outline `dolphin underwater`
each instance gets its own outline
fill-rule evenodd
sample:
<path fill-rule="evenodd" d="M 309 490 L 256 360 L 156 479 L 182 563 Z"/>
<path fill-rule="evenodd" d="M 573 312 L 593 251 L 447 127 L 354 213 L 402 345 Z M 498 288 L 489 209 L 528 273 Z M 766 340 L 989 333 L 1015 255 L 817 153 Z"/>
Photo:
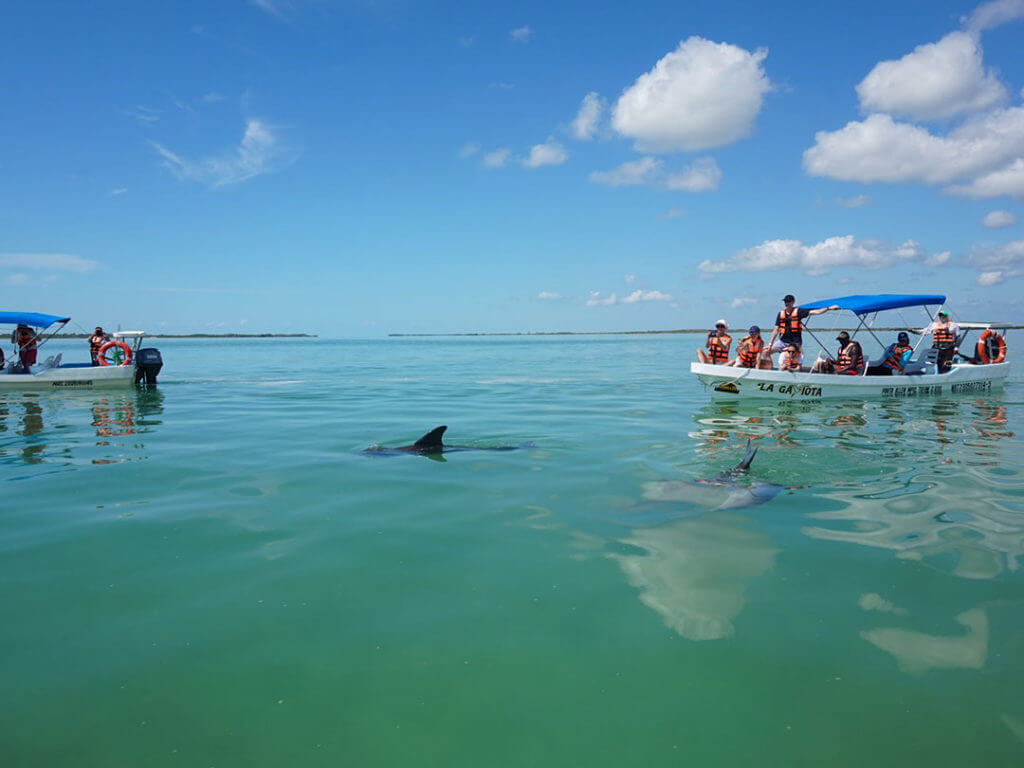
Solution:
<path fill-rule="evenodd" d="M 644 484 L 643 499 L 654 502 L 683 502 L 713 509 L 736 509 L 766 503 L 786 489 L 782 486 L 754 479 L 745 484 L 738 484 L 738 480 L 748 475 L 751 463 L 757 452 L 748 438 L 746 454 L 739 464 L 721 472 L 712 479 L 689 481 L 657 481 Z"/>
<path fill-rule="evenodd" d="M 507 451 L 516 450 L 521 446 L 482 446 L 452 445 L 444 444 L 442 438 L 448 426 L 442 425 L 431 430 L 410 445 L 392 447 L 375 445 L 363 451 L 363 455 L 390 456 L 408 454 L 416 454 L 437 458 L 439 454 L 452 452 L 473 451 Z"/>

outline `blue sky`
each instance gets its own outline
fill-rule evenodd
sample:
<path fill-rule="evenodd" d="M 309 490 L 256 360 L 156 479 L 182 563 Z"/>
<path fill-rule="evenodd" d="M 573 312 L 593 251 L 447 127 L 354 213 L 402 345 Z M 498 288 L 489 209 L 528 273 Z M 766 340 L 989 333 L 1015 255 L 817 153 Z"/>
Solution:
<path fill-rule="evenodd" d="M 5 7 L 0 28 L 0 61 L 7 76 L 0 92 L 0 277 L 7 309 L 71 314 L 82 326 L 141 327 L 153 331 L 308 331 L 330 336 L 371 336 L 412 331 L 620 330 L 704 326 L 723 315 L 735 326 L 769 322 L 786 291 L 806 300 L 857 292 L 945 292 L 961 319 L 1024 320 L 1019 297 L 1024 271 L 1024 53 L 1024 0 L 818 3 L 468 3 L 223 0 L 217 3 L 37 2 Z"/>

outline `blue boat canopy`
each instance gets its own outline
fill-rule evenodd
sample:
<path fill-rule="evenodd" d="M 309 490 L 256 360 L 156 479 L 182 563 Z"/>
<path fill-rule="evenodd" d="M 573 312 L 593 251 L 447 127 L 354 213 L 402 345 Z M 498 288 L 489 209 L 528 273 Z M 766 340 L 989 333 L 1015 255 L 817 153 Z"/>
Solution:
<path fill-rule="evenodd" d="M 16 325 L 20 324 L 36 328 L 46 328 L 55 323 L 67 323 L 71 318 L 48 315 L 40 313 L 18 312 L 0 312 L 0 325 Z"/>
<path fill-rule="evenodd" d="M 886 310 L 917 306 L 938 305 L 944 304 L 946 299 L 944 295 L 883 294 L 882 294 L 874 295 L 853 295 L 800 304 L 800 307 L 808 309 L 818 309 L 835 305 L 860 315 Z"/>

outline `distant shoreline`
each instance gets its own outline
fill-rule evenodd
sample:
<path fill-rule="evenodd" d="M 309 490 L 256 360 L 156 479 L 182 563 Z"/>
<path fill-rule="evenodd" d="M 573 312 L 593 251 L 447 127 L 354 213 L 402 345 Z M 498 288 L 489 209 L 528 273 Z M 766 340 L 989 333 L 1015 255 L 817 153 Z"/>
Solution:
<path fill-rule="evenodd" d="M 317 334 L 299 333 L 293 333 L 289 334 L 275 333 L 242 334 L 236 333 L 210 334 L 205 333 L 183 334 L 151 333 L 145 333 L 146 338 L 186 339 L 199 338 L 219 339 L 226 338 L 239 339 L 262 338 L 317 338 Z M 77 334 L 57 334 L 52 338 L 63 339 L 90 339 L 90 334 Z"/>

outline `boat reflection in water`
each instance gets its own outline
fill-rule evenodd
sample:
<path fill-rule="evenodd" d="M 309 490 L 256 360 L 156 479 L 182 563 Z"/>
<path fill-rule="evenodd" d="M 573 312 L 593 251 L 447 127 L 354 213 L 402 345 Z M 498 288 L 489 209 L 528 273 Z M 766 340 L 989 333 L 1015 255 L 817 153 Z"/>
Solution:
<path fill-rule="evenodd" d="M 63 393 L 56 395 L 33 393 L 11 393 L 0 396 L 0 462 L 22 462 L 30 464 L 58 463 L 64 465 L 73 465 L 84 461 L 93 464 L 107 464 L 143 458 L 139 453 L 143 446 L 140 436 L 162 423 L 158 417 L 162 413 L 164 394 L 156 389 L 109 393 Z M 91 444 L 80 441 L 82 427 L 93 428 L 96 438 Z"/>

